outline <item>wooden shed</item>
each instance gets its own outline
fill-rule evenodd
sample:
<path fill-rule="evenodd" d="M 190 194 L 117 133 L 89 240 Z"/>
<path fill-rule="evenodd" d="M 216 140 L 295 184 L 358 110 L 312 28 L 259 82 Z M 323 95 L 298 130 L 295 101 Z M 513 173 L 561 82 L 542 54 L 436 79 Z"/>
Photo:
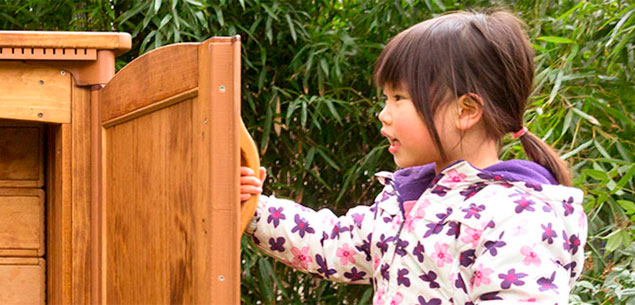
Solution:
<path fill-rule="evenodd" d="M 240 237 L 255 208 L 255 198 L 241 208 L 239 201 L 239 165 L 243 163 L 255 169 L 259 166 L 257 152 L 240 118 L 240 37 L 215 37 L 201 43 L 174 44 L 154 50 L 136 59 L 115 74 L 115 58 L 131 47 L 131 35 L 124 33 L 33 32 L 0 31 L 0 304 L 240 304 Z"/>

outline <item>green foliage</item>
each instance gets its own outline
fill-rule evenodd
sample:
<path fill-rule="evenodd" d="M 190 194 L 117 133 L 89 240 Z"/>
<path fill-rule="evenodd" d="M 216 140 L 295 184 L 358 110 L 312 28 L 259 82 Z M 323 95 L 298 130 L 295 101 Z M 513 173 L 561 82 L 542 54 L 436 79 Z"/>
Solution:
<path fill-rule="evenodd" d="M 117 61 L 119 68 L 140 54 L 169 43 L 203 40 L 214 35 L 241 35 L 243 43 L 243 119 L 259 145 L 263 164 L 269 170 L 265 193 L 294 199 L 312 208 L 328 207 L 341 214 L 352 206 L 371 202 L 380 188 L 371 175 L 380 170 L 393 170 L 392 157 L 386 152 L 387 144 L 378 133 L 380 125 L 376 117 L 383 104 L 371 80 L 372 66 L 382 47 L 395 34 L 420 21 L 450 10 L 489 7 L 492 3 L 485 1 L 407 0 L 279 0 L 197 1 L 193 0 L 149 1 L 20 1 L 0 0 L 0 29 L 19 29 L 127 31 L 133 35 L 133 49 Z M 633 151 L 635 80 L 635 4 L 627 1 L 592 0 L 586 1 L 514 0 L 504 4 L 525 19 L 536 53 L 536 83 L 525 120 L 530 130 L 552 144 L 572 166 L 574 185 L 585 191 L 585 210 L 589 218 L 589 233 L 584 274 L 572 292 L 571 302 L 575 304 L 635 304 L 635 225 L 635 212 Z M 243 261 L 242 296 L 244 304 L 369 304 L 372 290 L 369 286 L 341 285 L 319 280 L 292 270 L 259 253 L 245 237 L 243 241 Z M 519 142 L 505 138 L 502 159 L 525 158 Z"/>

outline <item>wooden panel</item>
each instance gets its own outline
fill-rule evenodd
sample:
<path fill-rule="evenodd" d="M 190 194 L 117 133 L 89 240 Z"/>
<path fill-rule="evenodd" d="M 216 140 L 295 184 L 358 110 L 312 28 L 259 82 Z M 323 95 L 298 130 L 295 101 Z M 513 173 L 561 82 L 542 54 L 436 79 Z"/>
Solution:
<path fill-rule="evenodd" d="M 0 61 L 0 118 L 59 123 L 70 123 L 71 78 L 69 73 L 63 73 L 58 69 L 11 61 Z"/>
<path fill-rule="evenodd" d="M 195 210 L 192 201 L 192 158 L 191 143 L 194 137 L 192 133 L 192 105 L 197 102 L 194 98 L 113 127 L 106 130 L 106 152 L 107 160 L 105 172 L 107 182 L 106 197 L 106 277 L 107 304 L 181 304 L 204 303 L 193 299 L 193 291 L 199 289 L 209 289 L 209 284 L 198 287 L 193 286 L 192 278 L 195 271 L 201 272 L 192 253 L 199 237 L 195 228 L 195 220 L 201 212 Z M 139 289 L 139 283 L 143 283 L 143 289 Z"/>
<path fill-rule="evenodd" d="M 44 253 L 44 191 L 35 189 L 0 189 L 0 256 L 42 256 Z"/>
<path fill-rule="evenodd" d="M 36 258 L 0 258 L 0 304 L 24 305 L 45 304 L 45 260 Z"/>
<path fill-rule="evenodd" d="M 116 55 L 120 55 L 130 49 L 131 45 L 131 36 L 127 33 L 97 32 L 67 32 L 45 31 L 0 31 L 0 47 L 13 47 L 17 48 L 28 47 L 53 48 L 67 48 L 90 49 L 113 50 Z"/>
<path fill-rule="evenodd" d="M 198 83 L 197 50 L 197 44 L 176 44 L 154 50 L 138 58 L 119 71 L 106 87 L 118 88 L 115 90 L 103 90 L 101 95 L 102 101 L 102 121 L 109 121 L 139 109 L 150 106 L 155 103 L 196 87 Z"/>
<path fill-rule="evenodd" d="M 44 131 L 43 126 L 39 125 L 30 124 L 0 120 L 0 187 L 42 187 L 44 180 L 43 176 L 44 171 L 43 154 L 44 145 L 43 136 Z"/>

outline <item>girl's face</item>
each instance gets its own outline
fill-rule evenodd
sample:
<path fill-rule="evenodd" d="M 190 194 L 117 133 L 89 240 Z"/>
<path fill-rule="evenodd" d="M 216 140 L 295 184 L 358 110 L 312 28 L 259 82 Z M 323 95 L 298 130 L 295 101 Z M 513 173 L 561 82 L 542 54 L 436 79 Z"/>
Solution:
<path fill-rule="evenodd" d="M 401 168 L 409 167 L 427 164 L 433 162 L 438 163 L 442 161 L 438 150 L 431 139 L 427 126 L 416 110 L 409 94 L 406 90 L 399 88 L 394 88 L 387 85 L 383 92 L 386 97 L 385 106 L 378 116 L 382 124 L 381 134 L 390 141 L 389 151 L 393 156 L 395 163 Z M 436 126 L 443 140 L 443 126 Z M 435 117 L 435 122 L 440 122 L 439 114 L 446 111 L 439 111 Z"/>

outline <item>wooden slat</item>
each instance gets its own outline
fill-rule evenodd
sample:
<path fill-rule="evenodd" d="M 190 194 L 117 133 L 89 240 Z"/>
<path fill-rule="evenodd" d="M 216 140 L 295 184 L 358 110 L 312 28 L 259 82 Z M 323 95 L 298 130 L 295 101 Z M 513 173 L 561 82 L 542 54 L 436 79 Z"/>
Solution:
<path fill-rule="evenodd" d="M 59 48 L 36 48 L 32 47 L 20 48 L 6 47 L 4 48 L 0 48 L 0 60 L 58 60 L 93 61 L 97 59 L 97 49 L 81 49 Z"/>
<path fill-rule="evenodd" d="M 44 256 L 44 192 L 39 189 L 33 189 L 29 188 L 21 189 L 4 189 L 0 188 L 0 256 Z"/>
<path fill-rule="evenodd" d="M 58 69 L 49 67 L 32 65 L 20 62 L 0 61 L 0 118 L 57 123 L 70 123 L 70 86 L 71 78 L 69 73 L 63 73 Z"/>
<path fill-rule="evenodd" d="M 116 55 L 121 55 L 131 48 L 131 35 L 127 33 L 97 32 L 67 32 L 45 31 L 0 31 L 0 47 L 29 47 L 52 48 L 69 48 L 113 50 Z"/>
<path fill-rule="evenodd" d="M 0 157 L 0 187 L 41 187 L 44 183 L 44 159 L 43 155 L 44 145 L 44 130 L 43 125 L 34 123 L 6 120 L 0 120 Z"/>
<path fill-rule="evenodd" d="M 138 58 L 119 71 L 101 92 L 102 110 L 102 122 L 114 120 L 138 109 L 149 106 L 155 102 L 165 99 L 196 87 L 198 83 L 197 64 L 197 44 L 176 44 L 154 50 Z M 112 91 L 108 88 L 117 88 Z"/>
<path fill-rule="evenodd" d="M 25 305 L 45 304 L 46 300 L 45 281 L 45 260 L 37 258 L 0 258 L 0 304 Z"/>

